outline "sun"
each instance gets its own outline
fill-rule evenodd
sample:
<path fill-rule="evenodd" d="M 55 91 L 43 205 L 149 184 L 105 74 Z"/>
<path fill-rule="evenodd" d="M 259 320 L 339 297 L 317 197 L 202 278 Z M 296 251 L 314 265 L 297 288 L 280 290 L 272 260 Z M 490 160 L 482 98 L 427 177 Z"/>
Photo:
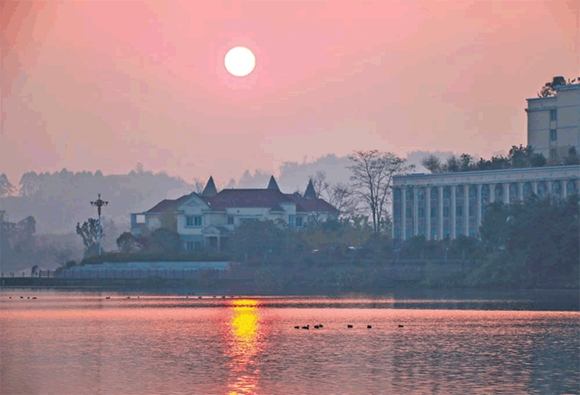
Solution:
<path fill-rule="evenodd" d="M 237 77 L 243 77 L 248 75 L 254 70 L 256 63 L 256 58 L 252 51 L 245 47 L 241 46 L 237 46 L 229 50 L 225 56 L 224 61 L 225 67 L 229 73 Z"/>

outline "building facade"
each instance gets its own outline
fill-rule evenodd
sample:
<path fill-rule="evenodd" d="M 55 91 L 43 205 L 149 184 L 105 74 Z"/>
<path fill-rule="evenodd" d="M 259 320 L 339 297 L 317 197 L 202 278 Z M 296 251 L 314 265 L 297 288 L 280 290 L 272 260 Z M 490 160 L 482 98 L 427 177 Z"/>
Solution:
<path fill-rule="evenodd" d="M 550 194 L 564 198 L 580 191 L 580 165 L 546 167 L 430 174 L 413 174 L 402 176 L 395 176 L 393 180 L 393 239 L 405 240 L 422 234 L 428 240 L 440 240 L 447 237 L 453 239 L 460 235 L 479 237 L 479 227 L 487 205 L 495 201 L 507 203 L 522 199 L 528 195 L 535 194 L 539 196 Z"/>
<path fill-rule="evenodd" d="M 218 192 L 211 176 L 202 193 L 192 193 L 175 200 L 164 200 L 146 212 L 131 214 L 131 232 L 136 238 L 162 227 L 171 228 L 178 233 L 184 250 L 193 250 L 207 248 L 219 250 L 224 247 L 237 228 L 249 221 L 271 220 L 280 221 L 293 229 L 301 229 L 313 222 L 326 220 L 338 216 L 338 210 L 322 199 L 318 198 L 311 181 L 303 195 L 282 193 L 273 176 L 266 189 L 225 189 Z"/>
<path fill-rule="evenodd" d="M 528 145 L 532 146 L 537 153 L 541 153 L 550 160 L 556 160 L 564 158 L 571 147 L 575 147 L 577 152 L 580 153 L 580 84 L 555 86 L 556 94 L 548 97 L 527 99 L 528 105 L 526 109 L 528 130 L 527 131 Z"/>

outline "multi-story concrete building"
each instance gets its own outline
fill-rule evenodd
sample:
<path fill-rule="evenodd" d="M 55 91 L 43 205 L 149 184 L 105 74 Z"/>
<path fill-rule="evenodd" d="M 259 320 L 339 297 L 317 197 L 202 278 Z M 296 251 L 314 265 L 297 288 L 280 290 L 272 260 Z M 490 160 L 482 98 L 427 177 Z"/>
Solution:
<path fill-rule="evenodd" d="M 249 221 L 269 220 L 280 221 L 295 229 L 302 229 L 309 223 L 316 221 L 324 221 L 331 217 L 336 217 L 339 213 L 335 207 L 318 197 L 311 181 L 309 183 L 303 196 L 297 193 L 287 194 L 281 192 L 273 176 L 266 189 L 225 189 L 218 192 L 211 176 L 202 193 L 193 193 L 174 200 L 164 200 L 146 212 L 131 214 L 131 231 L 134 236 L 139 237 L 163 226 L 172 228 L 179 234 L 183 249 L 192 250 L 205 248 L 220 249 L 227 243 L 229 238 L 238 227 Z"/>
<path fill-rule="evenodd" d="M 580 83 L 575 84 L 555 86 L 556 94 L 548 97 L 527 99 L 528 105 L 526 109 L 528 124 L 527 136 L 529 145 L 533 147 L 535 152 L 541 153 L 550 160 L 556 160 L 564 158 L 571 147 L 575 147 L 580 154 Z"/>
<path fill-rule="evenodd" d="M 431 174 L 413 174 L 402 176 L 395 176 L 393 180 L 393 237 L 402 241 L 417 235 L 423 235 L 429 240 L 440 240 L 447 237 L 453 239 L 460 235 L 478 236 L 478 230 L 487 205 L 495 201 L 501 201 L 505 203 L 513 202 L 533 193 L 542 196 L 548 194 L 564 197 L 577 193 L 580 189 L 580 165 L 481 171 L 460 172 Z"/>
<path fill-rule="evenodd" d="M 577 193 L 580 189 L 580 165 L 571 166 L 554 166 L 483 171 L 457 172 L 430 174 L 413 174 L 402 176 L 395 176 L 393 180 L 393 237 L 400 240 L 405 240 L 417 235 L 423 235 L 429 240 L 439 240 L 447 237 L 453 239 L 460 235 L 478 236 L 482 218 L 488 204 L 498 200 L 507 203 L 519 200 L 532 193 L 541 196 L 548 194 L 564 197 Z M 572 146 L 580 153 L 580 84 L 556 86 L 556 95 L 548 97 L 528 99 L 528 145 L 532 146 L 536 152 L 556 161 L 565 157 Z"/>

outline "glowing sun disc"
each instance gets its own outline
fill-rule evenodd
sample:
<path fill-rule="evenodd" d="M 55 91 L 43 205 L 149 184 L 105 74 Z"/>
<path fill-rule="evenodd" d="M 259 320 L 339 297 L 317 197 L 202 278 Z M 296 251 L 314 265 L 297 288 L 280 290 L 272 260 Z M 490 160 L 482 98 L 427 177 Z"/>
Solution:
<path fill-rule="evenodd" d="M 225 67 L 229 73 L 235 76 L 240 77 L 246 76 L 250 74 L 254 69 L 256 64 L 256 60 L 255 56 L 251 50 L 245 47 L 238 46 L 229 50 L 225 56 L 224 61 Z"/>

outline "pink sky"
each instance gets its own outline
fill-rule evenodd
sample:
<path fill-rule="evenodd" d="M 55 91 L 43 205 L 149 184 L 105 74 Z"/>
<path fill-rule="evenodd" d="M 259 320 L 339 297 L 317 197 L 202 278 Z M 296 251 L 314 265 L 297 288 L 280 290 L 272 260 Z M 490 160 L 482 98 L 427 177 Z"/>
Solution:
<path fill-rule="evenodd" d="M 0 134 L 0 170 L 16 184 L 24 171 L 101 170 L 105 173 L 126 173 L 141 161 L 147 169 L 178 175 L 189 181 L 213 175 L 223 181 L 239 177 L 245 169 L 261 169 L 277 173 L 280 163 L 318 157 L 331 153 L 342 156 L 356 149 L 377 149 L 403 155 L 415 150 L 467 152 L 485 157 L 526 141 L 526 98 L 535 97 L 542 84 L 557 75 L 573 78 L 580 74 L 577 20 L 573 10 L 580 9 L 580 0 L 528 1 L 435 1 L 431 0 L 333 1 L 234 1 L 156 1 L 71 0 L 46 2 L 2 0 L 2 108 L 3 128 Z M 228 75 L 222 61 L 229 47 L 247 45 L 257 56 L 257 67 L 249 77 L 239 78 Z"/>

